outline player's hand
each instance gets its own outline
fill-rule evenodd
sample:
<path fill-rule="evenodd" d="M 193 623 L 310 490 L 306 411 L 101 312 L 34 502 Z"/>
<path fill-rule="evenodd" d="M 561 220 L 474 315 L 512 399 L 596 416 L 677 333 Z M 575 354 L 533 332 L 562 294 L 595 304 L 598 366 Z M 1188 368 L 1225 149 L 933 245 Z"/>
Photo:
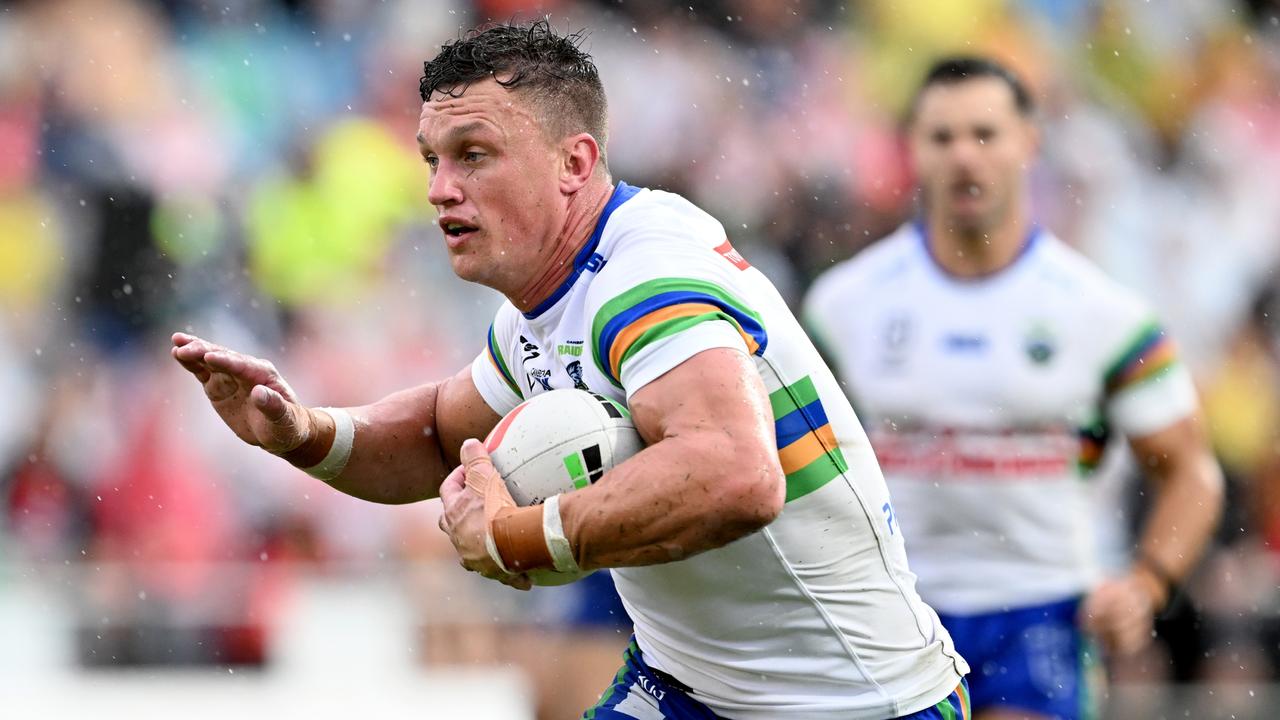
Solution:
<path fill-rule="evenodd" d="M 186 333 L 174 333 L 171 353 L 175 360 L 197 378 L 216 412 L 241 440 L 278 454 L 300 447 L 313 431 L 313 421 L 309 411 L 299 403 L 293 391 L 270 362 L 236 352 Z"/>
<path fill-rule="evenodd" d="M 474 438 L 463 442 L 460 453 L 461 465 L 446 478 L 439 491 L 444 510 L 439 525 L 454 544 L 464 568 L 518 589 L 527 590 L 533 585 L 526 574 L 505 573 L 491 557 L 487 549 L 486 540 L 492 521 L 501 513 L 517 507 L 482 443 Z"/>
<path fill-rule="evenodd" d="M 1146 646 L 1151 641 L 1155 615 L 1166 600 L 1159 581 L 1146 576 L 1139 567 L 1129 574 L 1104 581 L 1089 594 L 1081 605 L 1079 621 L 1082 627 L 1096 637 L 1110 655 L 1117 657 L 1132 655 Z"/>

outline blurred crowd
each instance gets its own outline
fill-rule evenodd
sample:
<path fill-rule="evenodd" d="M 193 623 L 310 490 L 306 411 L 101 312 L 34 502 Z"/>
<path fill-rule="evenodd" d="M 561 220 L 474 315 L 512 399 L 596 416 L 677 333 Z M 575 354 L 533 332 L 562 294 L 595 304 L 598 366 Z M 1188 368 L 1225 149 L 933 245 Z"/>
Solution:
<path fill-rule="evenodd" d="M 239 446 L 206 405 L 198 386 L 168 358 L 168 333 L 183 329 L 274 360 L 308 404 L 353 405 L 452 372 L 475 356 L 500 297 L 452 278 L 426 196 L 426 171 L 416 153 L 417 77 L 439 45 L 480 21 L 547 15 L 560 28 L 585 28 L 611 102 L 610 166 L 616 179 L 682 193 L 723 220 L 736 245 L 795 302 L 816 272 L 854 253 L 913 214 L 914 199 L 898 127 L 905 102 L 928 63 L 943 52 L 987 53 L 1012 65 L 1036 91 L 1046 143 L 1033 181 L 1037 218 L 1156 304 L 1197 376 L 1230 487 L 1230 506 L 1217 545 L 1162 627 L 1162 645 L 1124 672 L 1149 680 L 1280 680 L 1280 278 L 1280 4 L 1272 0 L 861 0 L 651 0 L 29 0 L 0 2 L 0 398 L 0 562 L 38 568 L 72 562 L 96 569 L 75 592 L 86 608 L 79 651 L 84 664 L 269 664 L 273 623 L 287 610 L 291 572 L 298 564 L 355 577 L 370 563 L 447 560 L 452 549 L 434 527 L 433 504 L 389 509 L 346 498 L 279 462 Z M 527 600 L 509 616 L 537 616 L 548 627 L 624 628 L 615 608 L 588 608 L 607 587 L 555 590 L 570 601 Z M 1126 530 L 1141 517 L 1141 498 L 1122 470 L 1098 489 L 1122 561 Z M 487 657 L 474 629 L 450 639 L 447 629 L 424 637 L 424 661 Z M 428 615 L 431 593 L 487 593 L 446 562 L 435 576 L 406 581 Z M 445 611 L 439 628 L 486 624 Z"/>

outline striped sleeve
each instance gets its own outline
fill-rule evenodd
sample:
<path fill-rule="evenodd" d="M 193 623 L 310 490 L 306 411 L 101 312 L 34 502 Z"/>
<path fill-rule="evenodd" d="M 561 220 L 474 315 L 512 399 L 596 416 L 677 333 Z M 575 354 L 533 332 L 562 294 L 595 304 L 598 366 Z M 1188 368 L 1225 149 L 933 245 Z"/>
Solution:
<path fill-rule="evenodd" d="M 1198 403 L 1193 381 L 1184 364 L 1179 361 L 1175 344 L 1159 324 L 1148 320 L 1133 333 L 1104 373 L 1103 386 L 1108 405 L 1108 417 L 1120 431 L 1132 437 L 1139 437 L 1161 430 L 1195 411 Z"/>
<path fill-rule="evenodd" d="M 738 298 L 714 282 L 685 278 L 658 278 L 639 284 L 605 302 L 595 314 L 592 325 L 592 352 L 597 367 L 615 385 L 626 390 L 629 395 L 698 352 L 717 347 L 734 347 L 759 356 L 764 353 L 768 340 L 760 315 Z"/>
<path fill-rule="evenodd" d="M 772 392 L 769 397 L 772 413 L 774 417 L 779 460 L 786 478 L 786 503 L 815 491 L 848 470 L 848 464 L 840 448 L 831 425 L 812 379 L 807 376 L 798 381 Z"/>
<path fill-rule="evenodd" d="M 507 362 L 501 339 L 495 329 L 496 320 L 490 327 L 484 348 L 472 363 L 471 370 L 473 381 L 484 400 L 495 412 L 504 415 L 521 402 L 523 397 Z"/>

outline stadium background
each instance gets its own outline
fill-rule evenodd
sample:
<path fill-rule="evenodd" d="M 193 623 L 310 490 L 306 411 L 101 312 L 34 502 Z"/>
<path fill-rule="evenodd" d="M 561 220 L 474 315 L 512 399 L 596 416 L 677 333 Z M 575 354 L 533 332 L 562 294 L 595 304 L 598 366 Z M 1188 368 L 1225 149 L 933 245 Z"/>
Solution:
<path fill-rule="evenodd" d="M 1215 545 L 1150 653 L 1115 670 L 1111 717 L 1272 717 L 1280 674 L 1280 325 L 1276 325 L 1280 221 L 1280 3 L 1266 0 L 870 0 L 846 3 L 788 0 L 525 2 L 518 0 L 32 0 L 0 3 L 0 692 L 6 716 L 263 717 L 376 712 L 393 716 L 531 718 L 538 697 L 545 717 L 564 717 L 616 670 L 620 632 L 580 588 L 519 595 L 464 574 L 435 525 L 436 502 L 388 509 L 347 498 L 271 459 L 239 447 L 167 354 L 168 332 L 182 328 L 273 359 L 310 404 L 355 404 L 452 371 L 475 355 L 498 297 L 452 278 L 425 195 L 426 172 L 413 147 L 420 62 L 476 21 L 549 13 L 558 28 L 585 28 L 610 96 L 614 177 L 682 192 L 723 220 L 737 246 L 795 301 L 813 275 L 909 217 L 913 201 L 895 120 L 928 61 L 943 51 L 989 52 L 1015 66 L 1037 90 L 1047 143 L 1033 179 L 1037 217 L 1159 307 L 1201 384 L 1217 449 L 1229 476 L 1229 507 Z M 1143 498 L 1122 466 L 1096 481 L 1104 541 L 1117 565 Z"/>

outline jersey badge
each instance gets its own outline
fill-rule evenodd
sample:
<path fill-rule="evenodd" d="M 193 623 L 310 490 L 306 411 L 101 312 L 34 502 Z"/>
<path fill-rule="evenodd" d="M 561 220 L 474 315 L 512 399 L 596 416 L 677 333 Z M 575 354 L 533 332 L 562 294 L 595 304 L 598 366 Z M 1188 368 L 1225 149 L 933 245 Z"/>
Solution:
<path fill-rule="evenodd" d="M 1041 366 L 1047 365 L 1052 359 L 1056 351 L 1056 340 L 1048 328 L 1042 324 L 1036 324 L 1028 333 L 1024 342 L 1024 349 L 1029 359 L 1035 364 Z"/>
<path fill-rule="evenodd" d="M 739 252 L 734 249 L 727 237 L 724 242 L 715 248 L 715 251 L 740 270 L 744 271 L 752 267 Z"/>

